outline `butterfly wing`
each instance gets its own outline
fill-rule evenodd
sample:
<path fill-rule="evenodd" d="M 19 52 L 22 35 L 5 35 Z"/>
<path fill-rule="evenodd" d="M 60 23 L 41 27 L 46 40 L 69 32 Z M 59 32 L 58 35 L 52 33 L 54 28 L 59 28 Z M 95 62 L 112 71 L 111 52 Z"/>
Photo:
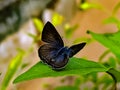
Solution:
<path fill-rule="evenodd" d="M 74 45 L 69 48 L 70 52 L 69 53 L 69 57 L 71 57 L 81 50 L 86 44 L 87 43 L 82 43 Z"/>
<path fill-rule="evenodd" d="M 42 41 L 52 44 L 57 45 L 55 46 L 63 47 L 64 45 L 63 41 L 60 36 L 58 32 L 56 30 L 54 26 L 49 22 L 47 22 L 44 27 L 43 29 L 42 36 Z"/>
<path fill-rule="evenodd" d="M 53 25 L 49 22 L 47 22 L 44 27 L 42 33 L 42 41 L 46 42 L 47 44 L 42 45 L 39 49 L 38 52 L 39 56 L 43 62 L 47 63 L 48 65 L 50 63 L 51 59 L 53 59 L 56 55 L 60 48 L 62 48 L 64 46 L 63 41 L 58 33 Z"/>
<path fill-rule="evenodd" d="M 56 52 L 57 54 L 58 48 L 57 47 L 49 44 L 45 44 L 41 46 L 38 51 L 39 56 L 43 62 L 49 64 L 50 60 L 54 57 L 55 57 Z"/>

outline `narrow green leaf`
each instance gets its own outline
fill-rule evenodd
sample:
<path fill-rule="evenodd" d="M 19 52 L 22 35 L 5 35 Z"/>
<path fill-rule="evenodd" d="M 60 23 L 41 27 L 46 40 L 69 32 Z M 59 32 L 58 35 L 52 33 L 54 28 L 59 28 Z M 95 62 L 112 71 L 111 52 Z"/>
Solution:
<path fill-rule="evenodd" d="M 120 20 L 113 16 L 112 16 L 108 18 L 103 21 L 104 24 L 115 24 L 118 28 L 119 30 L 120 28 Z"/>
<path fill-rule="evenodd" d="M 9 85 L 10 81 L 18 68 L 22 60 L 23 54 L 24 54 L 23 51 L 21 51 L 16 55 L 17 56 L 12 59 L 11 60 L 10 64 L 9 65 L 6 73 L 2 83 L 1 88 L 0 90 L 6 90 L 7 86 Z"/>
<path fill-rule="evenodd" d="M 116 56 L 118 58 L 119 58 L 120 61 L 120 31 L 119 31 L 115 33 L 109 33 L 103 34 L 99 34 L 89 31 L 87 32 L 90 33 L 94 39 L 95 39 L 106 47 L 110 49 Z"/>
<path fill-rule="evenodd" d="M 119 23 L 119 20 L 116 18 L 112 16 L 113 17 L 110 17 L 104 20 L 103 23 L 106 24 L 113 23 L 117 23 L 115 24 Z"/>
<path fill-rule="evenodd" d="M 57 71 L 53 70 L 47 65 L 46 65 L 41 62 L 39 62 L 27 71 L 19 76 L 14 80 L 14 83 L 17 83 L 22 81 L 29 80 L 37 78 L 51 77 L 64 76 L 80 75 L 84 75 L 92 72 L 104 72 L 108 70 L 110 68 L 107 68 L 100 64 L 96 62 L 86 60 L 78 58 L 74 58 L 76 57 L 72 58 L 71 58 L 65 69 L 61 70 L 62 71 Z"/>
<path fill-rule="evenodd" d="M 74 86 L 60 86 L 54 89 L 55 90 L 79 90 L 79 88 Z"/>
<path fill-rule="evenodd" d="M 79 8 L 82 10 L 86 10 L 94 8 L 96 9 L 100 9 L 100 10 L 104 8 L 100 5 L 96 3 L 90 3 L 86 2 L 81 4 L 80 3 Z"/>
<path fill-rule="evenodd" d="M 115 58 L 113 57 L 109 57 L 108 63 L 111 67 L 116 68 L 117 63 Z"/>
<path fill-rule="evenodd" d="M 110 69 L 106 72 L 108 73 L 112 76 L 115 81 L 116 82 L 120 82 L 120 72 L 116 70 L 113 68 Z"/>
<path fill-rule="evenodd" d="M 102 61 L 111 51 L 110 50 L 106 50 L 106 52 L 105 50 L 99 58 L 99 62 L 103 62 Z"/>
<path fill-rule="evenodd" d="M 33 18 L 33 22 L 36 28 L 39 32 L 40 34 L 42 31 L 44 26 L 41 20 L 37 19 L 38 18 Z"/>
<path fill-rule="evenodd" d="M 29 36 L 34 39 L 37 39 L 37 36 L 31 33 L 28 33 L 28 37 Z"/>

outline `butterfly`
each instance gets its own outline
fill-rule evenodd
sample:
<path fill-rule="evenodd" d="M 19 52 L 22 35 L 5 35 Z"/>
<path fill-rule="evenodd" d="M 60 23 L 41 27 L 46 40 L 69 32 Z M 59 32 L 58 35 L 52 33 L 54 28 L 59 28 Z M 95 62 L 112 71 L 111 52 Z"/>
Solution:
<path fill-rule="evenodd" d="M 69 48 L 65 46 L 64 48 L 64 44 L 63 41 L 61 37 L 53 25 L 48 21 L 45 25 L 42 32 L 42 36 L 41 38 L 43 42 L 44 42 L 46 43 L 41 46 L 40 47 L 38 50 L 38 54 L 40 58 L 42 61 L 43 62 L 47 64 L 52 67 L 52 69 L 56 70 L 60 70 L 64 68 L 68 62 L 69 61 L 69 57 L 70 58 L 82 49 L 86 44 L 85 42 L 78 44 L 74 45 L 70 47 Z"/>

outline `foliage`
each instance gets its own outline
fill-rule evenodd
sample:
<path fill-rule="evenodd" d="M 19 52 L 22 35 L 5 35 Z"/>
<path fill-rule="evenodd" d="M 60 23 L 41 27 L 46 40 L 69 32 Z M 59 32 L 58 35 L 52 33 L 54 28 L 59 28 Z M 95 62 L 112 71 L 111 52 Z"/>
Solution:
<path fill-rule="evenodd" d="M 6 89 L 13 77 L 15 73 L 19 67 L 21 63 L 24 53 L 25 52 L 20 50 L 18 54 L 16 55 L 17 56 L 12 59 L 11 60 L 10 64 L 9 65 L 5 76 L 2 83 L 1 90 L 6 90 Z"/>
<path fill-rule="evenodd" d="M 81 1 L 78 6 L 79 9 L 85 11 L 89 9 L 93 9 L 104 10 L 103 6 L 97 3 L 91 2 L 86 1 L 88 0 L 81 0 Z"/>
<path fill-rule="evenodd" d="M 105 24 L 115 24 L 120 31 L 120 20 L 119 20 L 114 16 L 110 16 L 112 17 L 109 17 L 102 22 Z"/>
<path fill-rule="evenodd" d="M 15 83 L 23 81 L 32 79 L 37 78 L 49 77 L 64 76 L 83 75 L 93 72 L 104 72 L 109 70 L 109 68 L 107 68 L 100 64 L 92 61 L 88 61 L 83 59 L 77 58 L 71 58 L 68 64 L 65 69 L 61 70 L 62 71 L 57 71 L 53 70 L 49 67 L 41 62 L 39 62 L 30 69 L 21 75 L 16 78 L 14 82 Z"/>
<path fill-rule="evenodd" d="M 119 41 L 120 35 L 120 31 L 119 31 L 115 33 L 111 33 L 107 34 L 109 33 L 105 34 L 100 34 L 94 33 L 90 31 L 87 32 L 92 35 L 92 37 L 98 41 L 106 47 L 110 49 L 110 51 L 112 51 L 116 56 L 116 58 L 117 56 L 119 60 L 120 58 L 120 50 L 119 52 L 120 46 L 119 48 L 120 44 L 120 39 Z"/>
<path fill-rule="evenodd" d="M 102 63 L 107 67 L 113 67 L 106 72 L 110 75 L 111 75 L 112 79 L 113 77 L 114 82 L 113 87 L 111 88 L 116 89 L 116 83 L 120 81 L 119 80 L 120 71 L 118 71 L 118 69 L 117 64 L 119 67 L 120 59 L 120 51 L 119 53 L 120 47 L 119 49 L 120 43 L 120 39 L 119 41 L 120 35 L 120 30 L 119 32 L 120 28 L 120 22 L 116 16 L 115 16 L 120 7 L 120 3 L 118 3 L 113 10 L 112 15 L 103 21 L 105 25 L 106 24 L 110 24 L 113 23 L 117 26 L 118 30 L 117 32 L 113 33 L 109 33 L 101 34 L 95 33 L 91 31 L 87 31 L 88 34 L 91 34 L 92 37 L 107 48 L 109 49 L 103 53 L 100 57 L 99 59 L 101 64 Z M 101 62 L 102 60 L 102 58 L 103 60 L 105 56 L 110 55 L 108 54 L 112 52 L 116 57 L 110 56 L 109 56 L 108 60 L 105 61 L 107 62 Z M 108 87 L 110 83 L 113 83 L 111 82 L 106 82 L 106 86 L 105 84 L 104 88 Z M 107 79 L 103 79 L 104 81 L 108 81 Z"/>

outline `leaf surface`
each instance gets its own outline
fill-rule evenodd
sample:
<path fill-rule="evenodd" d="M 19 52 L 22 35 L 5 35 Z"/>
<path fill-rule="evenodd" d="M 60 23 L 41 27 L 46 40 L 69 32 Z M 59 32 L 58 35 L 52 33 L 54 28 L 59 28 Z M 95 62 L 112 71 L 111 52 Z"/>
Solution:
<path fill-rule="evenodd" d="M 44 64 L 41 62 L 39 62 L 32 67 L 27 71 L 22 74 L 15 79 L 13 83 L 17 83 L 22 81 L 29 80 L 37 78 L 51 77 L 64 76 L 68 76 L 79 75 L 83 75 L 93 72 L 104 72 L 109 70 L 109 68 L 107 68 L 104 66 L 96 62 L 85 60 L 80 58 L 76 58 L 74 57 L 70 59 L 67 65 L 63 70 L 57 71 L 51 69 L 48 65 Z"/>

